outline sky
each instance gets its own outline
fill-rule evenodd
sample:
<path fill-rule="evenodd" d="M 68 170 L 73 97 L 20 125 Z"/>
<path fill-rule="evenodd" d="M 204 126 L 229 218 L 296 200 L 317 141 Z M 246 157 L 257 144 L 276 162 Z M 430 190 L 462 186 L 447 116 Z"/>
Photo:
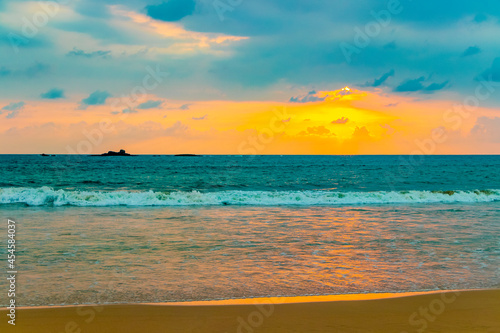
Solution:
<path fill-rule="evenodd" d="M 456 0 L 429 1 L 395 0 L 326 1 L 314 0 L 74 0 L 44 1 L 0 0 L 0 154 L 22 153 L 91 154 L 122 149 L 139 154 L 167 154 L 186 153 L 209 154 L 499 154 L 500 146 L 500 4 L 497 0 L 472 1 Z"/>

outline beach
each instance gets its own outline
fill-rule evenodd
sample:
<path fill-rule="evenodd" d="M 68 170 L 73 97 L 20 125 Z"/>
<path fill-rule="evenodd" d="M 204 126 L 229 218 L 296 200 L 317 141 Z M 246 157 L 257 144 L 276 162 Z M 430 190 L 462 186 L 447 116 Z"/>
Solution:
<path fill-rule="evenodd" d="M 245 332 L 336 332 L 340 333 L 369 332 L 387 332 L 408 333 L 412 332 L 487 333 L 500 332 L 500 289 L 421 293 L 403 296 L 396 294 L 384 295 L 364 294 L 323 297 L 313 297 L 258 299 L 250 299 L 230 302 L 208 302 L 203 305 L 181 304 L 124 304 L 95 306 L 89 305 L 54 307 L 38 307 L 18 309 L 18 317 L 15 329 L 6 324 L 5 320 L 1 324 L 2 332 L 108 332 Z M 6 310 L 1 309 L 0 316 L 5 319 Z"/>

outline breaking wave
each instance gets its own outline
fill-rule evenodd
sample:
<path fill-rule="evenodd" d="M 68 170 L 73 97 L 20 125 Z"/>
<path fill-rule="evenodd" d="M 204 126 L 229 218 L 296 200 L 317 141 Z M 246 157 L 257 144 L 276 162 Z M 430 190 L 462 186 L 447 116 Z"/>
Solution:
<path fill-rule="evenodd" d="M 359 192 L 307 191 L 241 191 L 231 190 L 205 193 L 197 191 L 187 192 L 176 191 L 170 192 L 162 192 L 146 191 L 142 192 L 122 191 L 109 192 L 93 191 L 78 191 L 56 190 L 48 187 L 34 188 L 11 188 L 0 188 L 0 204 L 8 204 L 21 203 L 31 206 L 69 206 L 92 207 L 121 206 L 197 206 L 240 205 L 273 206 L 296 205 L 310 206 L 319 205 L 358 205 L 381 204 L 428 203 L 467 203 L 500 201 L 500 190 L 452 191 L 393 191 Z"/>

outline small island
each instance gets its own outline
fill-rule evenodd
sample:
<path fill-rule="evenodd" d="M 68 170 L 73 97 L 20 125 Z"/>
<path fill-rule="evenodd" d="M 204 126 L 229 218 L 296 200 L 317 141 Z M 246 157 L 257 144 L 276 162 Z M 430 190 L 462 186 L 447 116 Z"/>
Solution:
<path fill-rule="evenodd" d="M 113 151 L 109 151 L 106 153 L 101 154 L 97 155 L 89 155 L 94 157 L 107 156 L 138 156 L 136 155 L 132 155 L 128 153 L 126 153 L 126 151 L 122 149 L 118 152 Z"/>
<path fill-rule="evenodd" d="M 203 155 L 189 154 L 177 154 L 173 156 L 180 157 L 200 157 Z"/>

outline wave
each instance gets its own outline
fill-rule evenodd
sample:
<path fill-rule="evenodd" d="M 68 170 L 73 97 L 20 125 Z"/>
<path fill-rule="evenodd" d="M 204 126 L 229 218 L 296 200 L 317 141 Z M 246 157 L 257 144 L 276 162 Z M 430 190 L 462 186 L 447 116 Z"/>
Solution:
<path fill-rule="evenodd" d="M 288 205 L 301 205 L 305 206 L 324 205 L 355 205 L 378 204 L 429 203 L 467 203 L 500 201 L 500 190 L 452 191 L 394 191 L 360 192 L 308 191 L 243 191 L 231 190 L 205 193 L 197 191 L 187 192 L 162 192 L 146 191 L 142 192 L 122 191 L 109 192 L 93 191 L 78 191 L 56 190 L 48 187 L 34 188 L 0 188 L 0 204 L 8 204 L 21 203 L 31 206 L 70 206 L 93 207 L 118 206 L 200 206 L 233 205 L 279 206 Z"/>

